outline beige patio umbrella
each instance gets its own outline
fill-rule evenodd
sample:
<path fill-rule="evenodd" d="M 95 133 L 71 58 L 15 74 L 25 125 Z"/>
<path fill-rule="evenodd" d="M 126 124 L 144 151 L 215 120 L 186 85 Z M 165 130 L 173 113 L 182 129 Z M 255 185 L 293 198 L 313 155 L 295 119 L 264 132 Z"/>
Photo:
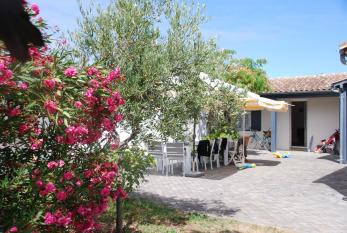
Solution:
<path fill-rule="evenodd" d="M 252 92 L 250 92 L 242 88 L 239 88 L 231 84 L 230 84 L 218 79 L 212 79 L 206 74 L 201 72 L 200 75 L 200 79 L 206 83 L 208 85 L 216 89 L 222 88 L 226 88 L 235 93 L 241 96 L 241 97 L 245 102 L 244 110 L 248 111 L 252 111 L 265 110 L 275 112 L 287 112 L 288 110 L 288 106 L 289 104 L 284 101 L 279 101 L 273 100 L 259 96 L 259 95 Z"/>
<path fill-rule="evenodd" d="M 261 97 L 258 94 L 257 97 L 251 97 L 244 98 L 245 104 L 244 109 L 248 111 L 267 110 L 267 111 L 276 112 L 287 112 L 288 110 L 288 106 L 289 104 L 284 101 L 280 101 L 272 100 L 267 98 Z"/>

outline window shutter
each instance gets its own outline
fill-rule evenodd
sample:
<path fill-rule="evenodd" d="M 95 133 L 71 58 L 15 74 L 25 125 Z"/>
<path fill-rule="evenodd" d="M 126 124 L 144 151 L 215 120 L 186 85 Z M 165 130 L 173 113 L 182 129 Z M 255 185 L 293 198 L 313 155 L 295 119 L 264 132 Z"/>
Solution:
<path fill-rule="evenodd" d="M 254 131 L 261 131 L 261 111 L 252 111 L 251 114 L 251 130 Z"/>

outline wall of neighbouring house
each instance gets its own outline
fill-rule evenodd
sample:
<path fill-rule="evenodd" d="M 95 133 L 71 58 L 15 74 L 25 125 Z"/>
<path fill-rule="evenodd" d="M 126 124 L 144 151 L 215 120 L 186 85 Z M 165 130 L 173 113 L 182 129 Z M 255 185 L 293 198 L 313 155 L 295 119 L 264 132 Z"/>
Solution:
<path fill-rule="evenodd" d="M 307 101 L 307 108 L 306 137 L 307 147 L 309 147 L 312 137 L 312 147 L 307 149 L 313 150 L 320 140 L 326 138 L 332 134 L 334 130 L 339 128 L 339 97 L 315 97 L 317 98 L 294 99 L 282 99 L 288 102 L 297 101 Z M 289 150 L 291 145 L 291 113 L 290 108 L 287 113 L 277 113 L 277 148 L 280 150 Z M 262 130 L 268 130 L 271 126 L 271 113 L 266 111 L 262 111 L 261 122 Z"/>

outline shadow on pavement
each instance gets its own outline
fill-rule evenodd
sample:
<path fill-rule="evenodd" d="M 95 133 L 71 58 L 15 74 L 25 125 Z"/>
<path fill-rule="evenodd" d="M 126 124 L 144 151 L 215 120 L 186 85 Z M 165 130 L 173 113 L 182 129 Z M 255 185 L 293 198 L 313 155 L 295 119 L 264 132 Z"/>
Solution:
<path fill-rule="evenodd" d="M 247 149 L 247 154 L 249 155 L 260 156 L 271 152 L 268 152 L 270 151 L 264 150 L 248 149 Z"/>
<path fill-rule="evenodd" d="M 249 158 L 248 163 L 254 163 L 258 166 L 276 166 L 280 164 L 282 162 L 278 161 L 269 160 L 257 159 L 250 159 Z"/>
<path fill-rule="evenodd" d="M 155 201 L 173 208 L 183 211 L 195 212 L 220 216 L 229 216 L 229 217 L 233 216 L 237 212 L 241 210 L 239 209 L 227 208 L 225 203 L 219 200 L 217 196 L 215 200 L 205 201 L 207 200 L 201 200 L 197 198 L 191 198 L 187 199 L 185 198 L 165 197 L 155 194 L 147 192 L 142 192 L 134 194 L 134 195 L 139 197 L 144 198 Z"/>
<path fill-rule="evenodd" d="M 340 162 L 339 159 L 339 155 L 333 155 L 329 154 L 327 155 L 323 155 L 325 156 L 318 157 L 318 159 L 322 159 L 338 163 Z"/>
<path fill-rule="evenodd" d="M 205 175 L 198 178 L 202 179 L 221 180 L 228 177 L 233 175 L 238 172 L 238 169 L 234 166 L 233 162 L 231 165 L 225 166 L 221 165 L 221 167 L 219 168 L 214 167 L 211 171 L 211 169 L 206 170 L 208 171 L 202 170 L 205 174 L 203 174 Z"/>
<path fill-rule="evenodd" d="M 211 169 L 209 164 L 208 163 L 208 168 L 206 172 L 200 165 L 199 171 L 204 173 L 204 175 L 202 176 L 196 177 L 192 179 L 202 179 L 221 180 L 231 176 L 235 174 L 239 171 L 233 163 L 232 163 L 226 166 L 220 165 L 222 166 L 218 169 L 214 163 L 213 168 L 214 169 Z M 254 163 L 258 166 L 269 166 L 269 167 L 278 165 L 282 162 L 278 161 L 259 159 L 249 159 L 247 163 Z M 169 173 L 169 176 L 182 176 L 182 167 L 179 165 L 175 165 L 174 168 L 174 172 L 173 174 Z M 156 172 L 153 168 L 149 173 L 152 175 L 161 176 L 166 176 L 164 175 L 160 172 Z"/>
<path fill-rule="evenodd" d="M 343 195 L 344 195 L 344 200 L 347 201 L 347 166 L 336 171 L 317 180 L 312 183 L 322 183 L 327 185 L 330 187 Z"/>

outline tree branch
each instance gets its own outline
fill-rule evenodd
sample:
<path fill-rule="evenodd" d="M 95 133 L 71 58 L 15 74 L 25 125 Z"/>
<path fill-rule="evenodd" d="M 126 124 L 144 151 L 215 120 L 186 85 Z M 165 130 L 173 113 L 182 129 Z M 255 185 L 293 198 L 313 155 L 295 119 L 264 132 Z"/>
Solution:
<path fill-rule="evenodd" d="M 133 130 L 129 137 L 122 142 L 121 143 L 119 147 L 119 149 L 125 149 L 129 147 L 129 143 L 139 134 L 140 130 L 137 128 Z"/>

